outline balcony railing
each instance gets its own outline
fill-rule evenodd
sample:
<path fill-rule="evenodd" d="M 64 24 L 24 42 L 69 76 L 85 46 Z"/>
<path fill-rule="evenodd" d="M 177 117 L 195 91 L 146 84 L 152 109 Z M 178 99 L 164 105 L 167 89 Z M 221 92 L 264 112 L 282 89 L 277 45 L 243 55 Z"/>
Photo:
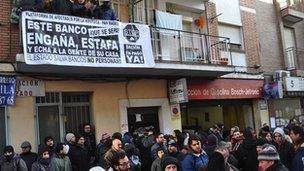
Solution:
<path fill-rule="evenodd" d="M 229 45 L 230 43 L 230 39 L 225 37 L 212 36 L 199 33 L 169 29 L 153 27 L 151 27 L 152 44 L 154 56 L 156 61 L 167 62 L 193 63 L 209 64 L 232 65 L 231 54 Z"/>
<path fill-rule="evenodd" d="M 286 56 L 286 65 L 287 69 L 291 70 L 294 69 L 304 70 L 304 49 L 298 49 L 294 47 L 290 47 L 285 50 Z"/>

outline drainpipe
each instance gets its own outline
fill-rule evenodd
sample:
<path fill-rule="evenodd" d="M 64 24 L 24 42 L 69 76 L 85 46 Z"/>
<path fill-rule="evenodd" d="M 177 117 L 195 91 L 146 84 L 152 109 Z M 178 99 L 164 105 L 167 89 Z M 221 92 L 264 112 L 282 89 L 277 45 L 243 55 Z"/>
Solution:
<path fill-rule="evenodd" d="M 207 10 L 208 8 L 208 4 L 209 0 L 203 0 L 203 2 L 205 9 L 205 15 L 206 25 L 207 35 L 209 35 L 209 27 L 208 14 Z"/>

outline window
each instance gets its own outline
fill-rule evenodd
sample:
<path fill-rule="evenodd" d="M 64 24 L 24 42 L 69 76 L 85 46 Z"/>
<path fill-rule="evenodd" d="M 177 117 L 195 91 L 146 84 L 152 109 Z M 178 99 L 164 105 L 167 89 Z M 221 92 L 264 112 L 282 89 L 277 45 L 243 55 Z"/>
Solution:
<path fill-rule="evenodd" d="M 58 142 L 64 137 L 66 133 L 71 132 L 75 134 L 80 134 L 82 124 L 91 122 L 90 93 L 84 93 L 82 92 L 76 93 L 47 92 L 45 97 L 36 97 L 37 114 L 38 130 L 38 134 L 39 142 L 42 143 L 45 136 L 51 136 Z"/>
<path fill-rule="evenodd" d="M 147 24 L 149 25 L 153 25 L 154 23 L 154 10 L 156 6 L 156 1 L 154 0 L 144 0 L 135 2 L 136 4 L 133 5 L 133 11 L 134 22 Z M 145 6 L 147 6 L 147 11 Z"/>
<path fill-rule="evenodd" d="M 243 41 L 241 27 L 237 26 L 223 24 L 219 24 L 218 28 L 219 32 L 219 36 L 226 37 L 230 38 L 230 49 L 233 50 L 243 50 Z"/>
<path fill-rule="evenodd" d="M 6 144 L 6 120 L 5 109 L 4 107 L 0 107 L 0 136 L 1 134 L 0 139 L 0 154 L 2 154 L 2 151 L 4 147 Z"/>

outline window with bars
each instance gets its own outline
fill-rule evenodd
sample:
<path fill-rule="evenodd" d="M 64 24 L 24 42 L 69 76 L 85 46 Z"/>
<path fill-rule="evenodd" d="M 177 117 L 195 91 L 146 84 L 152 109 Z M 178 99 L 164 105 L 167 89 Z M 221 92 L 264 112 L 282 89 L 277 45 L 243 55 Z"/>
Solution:
<path fill-rule="evenodd" d="M 37 115 L 37 119 L 39 132 L 39 139 L 42 143 L 45 136 L 53 136 L 58 143 L 61 139 L 66 133 L 71 132 L 78 134 L 80 133 L 82 125 L 85 123 L 91 123 L 91 108 L 90 110 L 91 93 L 83 92 L 47 92 L 45 97 L 36 97 Z"/>

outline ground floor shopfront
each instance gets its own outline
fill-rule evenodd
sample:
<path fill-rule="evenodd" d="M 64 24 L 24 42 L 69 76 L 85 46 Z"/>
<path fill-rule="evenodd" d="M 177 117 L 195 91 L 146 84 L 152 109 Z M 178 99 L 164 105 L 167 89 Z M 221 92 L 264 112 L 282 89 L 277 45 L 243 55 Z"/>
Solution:
<path fill-rule="evenodd" d="M 110 133 L 117 132 L 125 132 L 129 130 L 134 130 L 139 127 L 154 126 L 156 130 L 166 133 L 171 133 L 175 129 L 181 129 L 181 118 L 172 118 L 170 112 L 170 106 L 167 95 L 167 81 L 163 79 L 137 79 L 139 80 L 110 82 L 90 81 L 44 81 L 45 85 L 45 96 L 39 97 L 21 97 L 17 96 L 16 101 L 14 106 L 0 108 L 1 133 L 5 138 L 1 138 L 1 147 L 5 144 L 11 144 L 18 149 L 22 141 L 28 140 L 32 143 L 33 147 L 37 147 L 44 137 L 50 135 L 54 136 L 57 141 L 62 141 L 66 132 L 78 132 L 80 125 L 86 122 L 90 122 L 94 125 L 96 133 L 96 139 L 100 138 L 100 134 L 106 132 Z"/>
<path fill-rule="evenodd" d="M 262 92 L 263 80 L 252 80 L 230 79 L 216 79 L 218 80 L 206 81 L 193 81 L 188 84 L 189 100 L 187 104 L 182 105 L 182 124 L 184 128 L 200 128 L 204 130 L 207 130 L 215 124 L 220 123 L 224 124 L 224 131 L 229 132 L 230 128 L 234 126 L 239 126 L 241 130 L 249 126 L 257 129 L 264 123 L 269 123 L 267 104 L 262 99 Z"/>

